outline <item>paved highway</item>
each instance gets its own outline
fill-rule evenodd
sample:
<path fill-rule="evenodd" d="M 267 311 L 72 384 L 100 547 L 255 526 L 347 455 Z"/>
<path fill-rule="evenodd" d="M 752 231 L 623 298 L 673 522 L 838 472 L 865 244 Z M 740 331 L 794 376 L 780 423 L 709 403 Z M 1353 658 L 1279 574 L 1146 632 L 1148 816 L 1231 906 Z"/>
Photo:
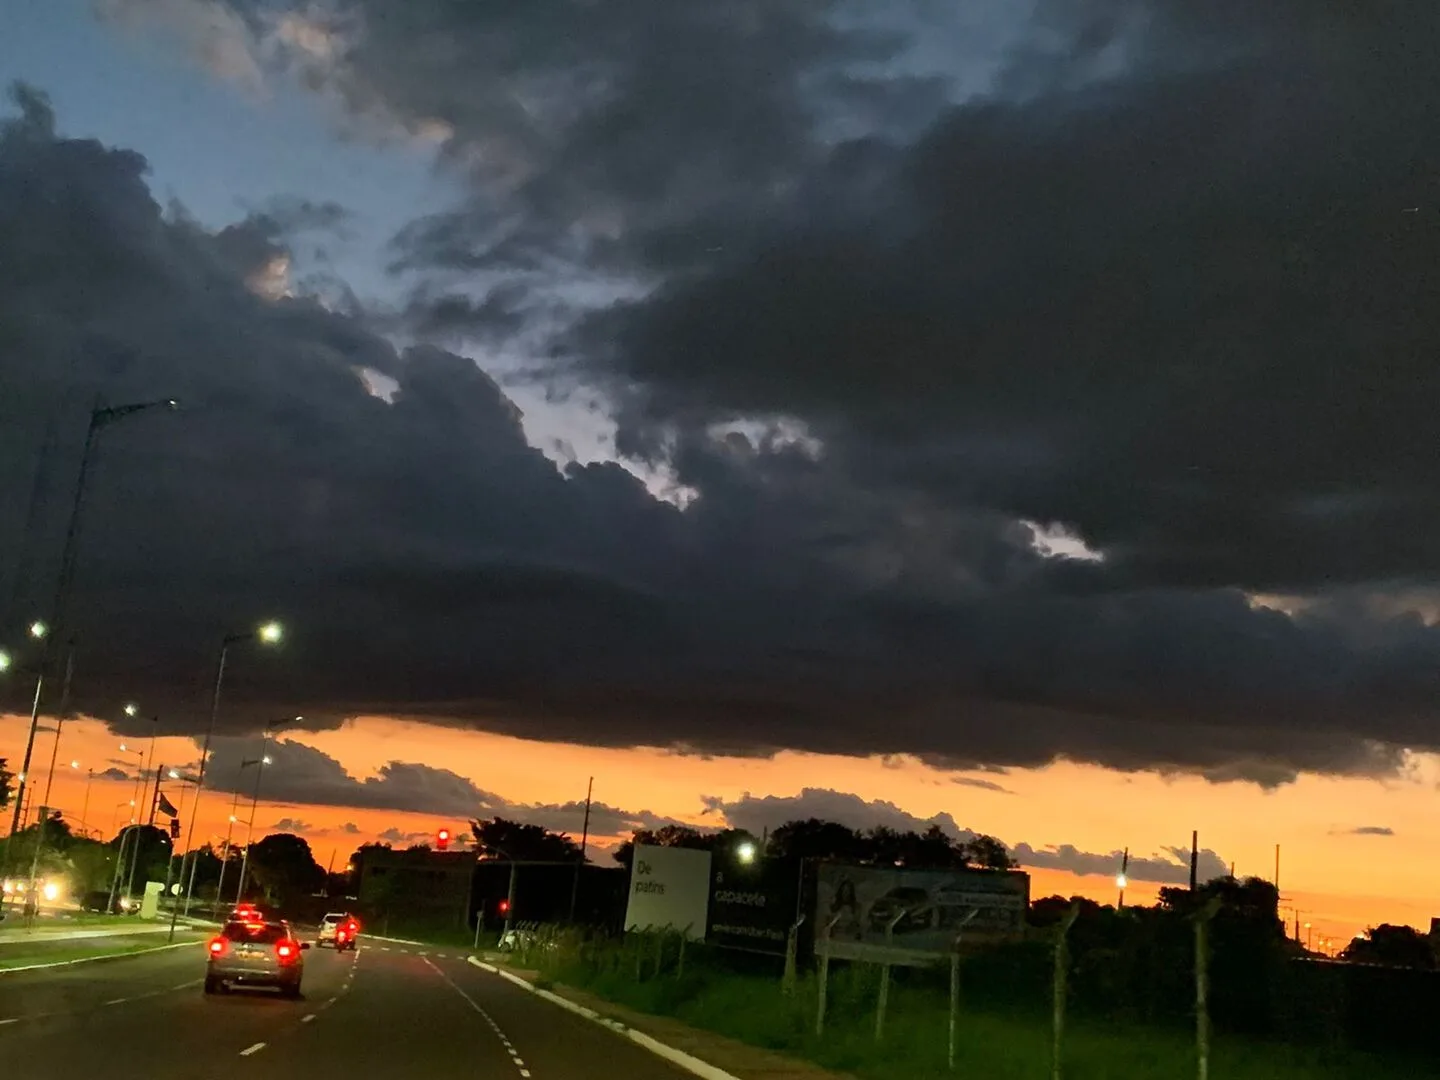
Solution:
<path fill-rule="evenodd" d="M 674 1080 L 690 1076 L 630 1042 L 467 963 L 460 952 L 370 942 L 354 954 L 312 949 L 305 954 L 304 999 L 290 1002 L 264 991 L 207 997 L 200 991 L 206 957 L 200 944 L 125 959 L 43 971 L 0 974 L 0 1070 L 32 1080 L 356 1080 L 360 1077 L 488 1080 Z"/>

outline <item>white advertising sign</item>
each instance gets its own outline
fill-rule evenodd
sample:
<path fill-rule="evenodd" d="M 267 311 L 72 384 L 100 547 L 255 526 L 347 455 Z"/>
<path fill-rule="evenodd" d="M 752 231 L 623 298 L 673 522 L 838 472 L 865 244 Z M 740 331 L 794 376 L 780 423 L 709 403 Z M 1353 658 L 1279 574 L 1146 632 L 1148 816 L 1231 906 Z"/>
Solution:
<path fill-rule="evenodd" d="M 669 929 L 685 933 L 688 938 L 702 940 L 706 933 L 711 863 L 710 852 L 684 848 L 637 845 L 633 851 L 630 888 L 625 925 L 626 930 Z"/>

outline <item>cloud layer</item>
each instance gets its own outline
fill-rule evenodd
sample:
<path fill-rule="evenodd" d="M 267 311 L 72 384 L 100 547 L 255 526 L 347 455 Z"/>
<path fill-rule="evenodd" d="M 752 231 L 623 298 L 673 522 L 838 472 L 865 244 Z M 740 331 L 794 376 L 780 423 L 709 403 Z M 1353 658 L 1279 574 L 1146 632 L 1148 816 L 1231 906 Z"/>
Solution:
<path fill-rule="evenodd" d="M 61 136 L 42 97 L 25 92 L 0 146 L 0 449 L 14 524 L 11 624 L 42 601 L 65 500 L 87 402 L 179 396 L 187 409 L 106 431 L 88 515 L 75 604 L 89 705 L 122 684 L 200 728 L 207 676 L 222 635 L 279 612 L 295 624 L 282 653 L 236 652 L 221 723 L 230 732 L 297 710 L 318 726 L 364 710 L 605 745 L 663 744 L 713 752 L 908 753 L 957 768 L 1075 761 L 1281 784 L 1302 771 L 1380 775 L 1398 768 L 1405 747 L 1436 747 L 1440 633 L 1415 614 L 1434 606 L 1440 467 L 1423 438 L 1440 402 L 1432 277 L 1440 246 L 1436 154 L 1424 136 L 1440 92 L 1422 58 L 1440 44 L 1428 6 L 1400 2 L 1372 15 L 1338 3 L 1196 6 L 1167 0 L 975 5 L 962 18 L 922 5 L 673 2 L 642 17 L 559 0 L 511 9 L 443 4 L 340 0 L 325 7 L 230 0 L 108 1 L 114 20 L 166 30 L 233 81 L 311 86 L 355 132 L 426 142 L 471 195 L 419 217 L 394 243 L 410 329 L 456 342 L 519 342 L 548 386 L 599 392 L 616 417 L 616 451 L 670 471 L 691 498 L 682 511 L 614 464 L 558 469 L 525 441 L 514 404 L 471 360 L 428 344 L 393 347 L 366 312 L 285 294 L 283 265 L 293 230 L 344 226 L 338 208 L 280 206 L 215 233 L 155 205 L 140 154 Z M 1035 529 L 1075 537 L 1102 559 L 1058 559 L 1037 549 Z M 366 391 L 367 371 L 398 384 L 389 404 Z"/>

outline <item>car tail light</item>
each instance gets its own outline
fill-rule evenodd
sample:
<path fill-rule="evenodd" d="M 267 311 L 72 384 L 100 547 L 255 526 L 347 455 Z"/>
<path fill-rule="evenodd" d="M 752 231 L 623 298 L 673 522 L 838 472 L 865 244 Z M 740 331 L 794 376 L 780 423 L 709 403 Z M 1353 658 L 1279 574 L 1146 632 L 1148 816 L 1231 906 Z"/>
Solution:
<path fill-rule="evenodd" d="M 276 945 L 277 956 L 282 961 L 292 960 L 296 955 L 298 950 L 293 942 L 283 941 Z"/>
<path fill-rule="evenodd" d="M 227 948 L 227 941 L 223 938 L 218 937 L 211 940 L 208 947 L 210 956 L 215 957 L 223 956 Z"/>
<path fill-rule="evenodd" d="M 343 928 L 341 928 L 336 930 L 336 936 L 337 940 L 342 941 L 347 937 L 347 931 Z"/>

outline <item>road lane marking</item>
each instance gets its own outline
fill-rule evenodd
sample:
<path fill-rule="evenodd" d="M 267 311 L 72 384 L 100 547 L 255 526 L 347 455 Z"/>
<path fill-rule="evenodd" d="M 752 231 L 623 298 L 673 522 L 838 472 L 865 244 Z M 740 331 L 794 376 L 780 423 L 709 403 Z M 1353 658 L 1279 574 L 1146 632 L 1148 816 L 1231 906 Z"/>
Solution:
<path fill-rule="evenodd" d="M 0 1025 L 6 1025 L 16 1023 L 18 1023 L 21 1018 L 17 1017 L 8 1018 L 0 1019 Z"/>
<path fill-rule="evenodd" d="M 130 998 L 123 997 L 104 1002 L 105 1007 L 113 1006 L 127 1002 Z"/>
<path fill-rule="evenodd" d="M 493 1017 L 456 983 L 435 963 L 426 956 L 425 963 L 435 971 L 438 976 L 454 990 L 484 1019 L 507 1052 L 522 1078 L 528 1079 L 531 1075 L 515 1048 Z"/>
<path fill-rule="evenodd" d="M 264 1048 L 267 1044 L 264 1042 L 258 1042 L 240 1052 L 240 1056 L 251 1056 Z"/>
<path fill-rule="evenodd" d="M 314 1021 L 316 1018 L 316 1014 L 312 1013 L 306 1015 L 301 1018 L 301 1023 L 306 1023 Z"/>

